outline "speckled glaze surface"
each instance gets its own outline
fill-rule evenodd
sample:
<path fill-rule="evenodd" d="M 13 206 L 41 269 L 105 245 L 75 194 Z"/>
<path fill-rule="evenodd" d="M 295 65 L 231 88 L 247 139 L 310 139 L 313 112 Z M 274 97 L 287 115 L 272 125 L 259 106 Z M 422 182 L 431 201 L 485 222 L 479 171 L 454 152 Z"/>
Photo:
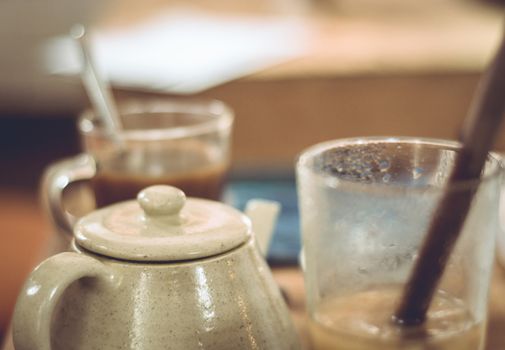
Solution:
<path fill-rule="evenodd" d="M 256 349 L 277 350 L 299 349 L 298 339 L 287 308 L 251 233 L 251 223 L 243 214 L 221 203 L 191 198 L 186 200 L 184 193 L 175 187 L 157 185 L 149 187 L 140 192 L 137 201 L 124 202 L 94 212 L 81 219 L 74 229 L 73 252 L 62 253 L 45 260 L 31 273 L 20 294 L 15 309 L 13 323 L 13 338 L 16 350 L 198 350 Z"/>
<path fill-rule="evenodd" d="M 50 341 L 52 350 L 94 350 L 123 349 L 176 350 L 207 349 L 212 350 L 241 349 L 299 349 L 298 339 L 286 306 L 266 264 L 251 239 L 244 244 L 228 253 L 210 258 L 178 263 L 147 263 L 116 260 L 98 256 L 74 246 L 75 253 L 63 253 L 68 262 L 69 255 L 76 257 L 88 257 L 97 263 L 97 278 L 82 278 L 69 286 L 61 295 L 53 311 Z M 14 339 L 17 350 L 41 350 L 28 345 L 23 322 L 36 310 L 17 306 L 14 327 Z M 32 277 L 24 287 L 25 298 L 38 298 L 33 286 L 37 284 Z M 58 267 L 52 269 L 51 279 L 58 278 Z M 62 274 L 65 267 L 59 266 Z"/>

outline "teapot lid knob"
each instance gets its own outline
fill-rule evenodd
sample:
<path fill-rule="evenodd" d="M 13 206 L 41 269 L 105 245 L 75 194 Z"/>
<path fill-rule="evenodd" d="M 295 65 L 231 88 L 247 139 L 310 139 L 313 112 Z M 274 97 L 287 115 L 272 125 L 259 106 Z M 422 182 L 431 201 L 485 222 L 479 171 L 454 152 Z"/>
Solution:
<path fill-rule="evenodd" d="M 154 185 L 146 188 L 140 192 L 137 197 L 138 202 L 146 215 L 150 217 L 169 216 L 177 216 L 185 204 L 186 200 L 186 197 L 183 191 L 175 187 L 166 185 Z"/>

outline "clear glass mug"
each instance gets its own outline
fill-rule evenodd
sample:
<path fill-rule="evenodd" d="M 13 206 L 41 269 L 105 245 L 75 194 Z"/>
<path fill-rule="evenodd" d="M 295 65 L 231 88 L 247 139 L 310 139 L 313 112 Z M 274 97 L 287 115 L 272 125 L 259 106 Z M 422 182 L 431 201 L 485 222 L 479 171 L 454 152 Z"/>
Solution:
<path fill-rule="evenodd" d="M 169 184 L 180 188 L 189 196 L 220 200 L 230 159 L 230 147 L 231 133 L 234 117 L 230 108 L 220 101 L 210 100 L 180 100 L 163 98 L 124 102 L 118 106 L 123 129 L 118 135 L 111 135 L 105 128 L 101 120 L 91 111 L 84 112 L 78 121 L 78 128 L 84 153 L 72 158 L 60 161 L 50 166 L 45 172 L 41 186 L 42 202 L 55 228 L 70 238 L 76 218 L 67 211 L 63 198 L 63 191 L 72 183 L 89 179 L 97 208 L 117 202 L 134 198 L 141 189 L 154 184 Z"/>
<path fill-rule="evenodd" d="M 439 202 L 459 147 L 458 143 L 439 140 L 407 138 L 384 138 L 378 137 L 331 141 L 313 146 L 301 153 L 297 165 L 297 182 L 301 215 L 304 269 L 311 341 L 315 349 L 355 350 L 376 349 L 447 349 L 470 350 L 483 349 L 487 314 L 487 301 L 494 256 L 495 235 L 499 228 L 498 220 L 500 189 L 504 168 L 498 156 L 490 153 L 482 179 L 457 183 L 449 191 L 472 191 L 478 187 L 468 216 L 429 310 L 427 321 L 422 327 L 401 328 L 392 322 L 391 318 L 412 268 L 436 207 Z"/>

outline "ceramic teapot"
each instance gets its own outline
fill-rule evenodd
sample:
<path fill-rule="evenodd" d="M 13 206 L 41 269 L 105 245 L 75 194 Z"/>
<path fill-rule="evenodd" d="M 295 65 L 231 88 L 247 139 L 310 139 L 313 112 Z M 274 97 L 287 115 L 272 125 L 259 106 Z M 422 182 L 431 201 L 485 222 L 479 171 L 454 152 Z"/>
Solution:
<path fill-rule="evenodd" d="M 243 214 L 224 204 L 207 200 L 185 197 L 183 192 L 171 186 L 152 186 L 140 192 L 136 201 L 123 202 L 95 211 L 79 220 L 74 229 L 73 252 L 66 252 L 51 257 L 43 262 L 32 272 L 24 286 L 16 304 L 13 323 L 14 346 L 17 350 L 164 349 L 188 350 L 195 349 L 299 349 L 298 339 L 287 308 L 264 260 L 258 250 L 252 233 L 250 220 Z"/>

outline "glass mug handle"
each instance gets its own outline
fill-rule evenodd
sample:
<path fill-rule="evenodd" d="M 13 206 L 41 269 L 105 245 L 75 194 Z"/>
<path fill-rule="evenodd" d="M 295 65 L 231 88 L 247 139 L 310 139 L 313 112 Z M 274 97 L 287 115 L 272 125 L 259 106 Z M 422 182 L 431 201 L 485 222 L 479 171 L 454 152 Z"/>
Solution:
<path fill-rule="evenodd" d="M 66 211 L 63 204 L 63 191 L 71 183 L 78 181 L 91 179 L 96 173 L 96 165 L 95 161 L 91 155 L 84 153 L 71 158 L 61 160 L 48 167 L 44 173 L 41 185 L 41 201 L 44 209 L 56 229 L 68 237 L 72 236 L 74 224 L 78 219 Z"/>

